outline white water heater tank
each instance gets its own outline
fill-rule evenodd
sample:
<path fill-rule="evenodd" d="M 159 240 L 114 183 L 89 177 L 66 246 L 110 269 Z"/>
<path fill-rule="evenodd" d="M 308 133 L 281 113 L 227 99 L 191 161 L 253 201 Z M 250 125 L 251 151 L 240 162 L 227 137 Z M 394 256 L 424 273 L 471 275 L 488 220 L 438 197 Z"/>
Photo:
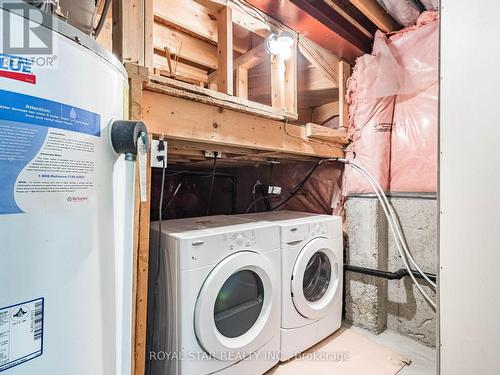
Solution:
<path fill-rule="evenodd" d="M 125 156 L 117 153 L 111 138 L 112 121 L 126 118 L 128 110 L 128 82 L 126 72 L 121 64 L 78 30 L 22 3 L 0 1 L 1 20 L 0 53 L 0 373 L 8 375 L 126 375 L 130 373 L 132 291 L 131 284 L 135 161 L 132 154 Z"/>

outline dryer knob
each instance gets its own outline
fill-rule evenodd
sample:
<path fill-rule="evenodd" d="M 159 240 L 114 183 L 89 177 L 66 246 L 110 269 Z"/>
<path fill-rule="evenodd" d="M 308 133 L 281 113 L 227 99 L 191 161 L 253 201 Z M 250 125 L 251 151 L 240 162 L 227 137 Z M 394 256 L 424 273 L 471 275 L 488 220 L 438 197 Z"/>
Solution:
<path fill-rule="evenodd" d="M 235 240 L 237 244 L 241 246 L 242 245 L 244 244 L 245 238 L 242 234 L 239 234 L 237 235 Z"/>

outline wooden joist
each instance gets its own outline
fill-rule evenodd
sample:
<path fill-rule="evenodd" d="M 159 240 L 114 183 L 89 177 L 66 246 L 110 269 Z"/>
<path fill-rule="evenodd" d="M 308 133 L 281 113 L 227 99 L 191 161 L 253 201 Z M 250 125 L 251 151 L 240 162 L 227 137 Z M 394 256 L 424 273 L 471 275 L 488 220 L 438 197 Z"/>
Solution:
<path fill-rule="evenodd" d="M 341 146 L 332 144 L 308 140 L 305 127 L 285 123 L 248 114 L 243 114 L 233 110 L 223 109 L 210 105 L 152 91 L 148 89 L 143 91 L 142 106 L 142 120 L 148 124 L 149 131 L 155 134 L 162 134 L 168 139 L 172 139 L 249 149 L 273 151 L 299 155 L 318 157 L 336 157 L 344 154 Z"/>
<path fill-rule="evenodd" d="M 347 135 L 346 131 L 339 130 L 330 128 L 312 123 L 308 123 L 306 126 L 306 134 L 308 138 L 326 141 L 339 144 L 348 144 Z"/>
<path fill-rule="evenodd" d="M 355 6 L 363 13 L 382 31 L 386 33 L 394 31 L 400 29 L 401 27 L 378 3 L 376 0 L 349 0 Z"/>

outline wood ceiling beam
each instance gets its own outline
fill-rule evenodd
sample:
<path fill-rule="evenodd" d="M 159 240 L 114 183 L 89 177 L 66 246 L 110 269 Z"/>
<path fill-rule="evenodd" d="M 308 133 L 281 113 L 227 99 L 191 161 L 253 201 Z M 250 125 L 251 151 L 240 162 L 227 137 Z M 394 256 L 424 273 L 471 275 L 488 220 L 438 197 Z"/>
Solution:
<path fill-rule="evenodd" d="M 295 5 L 307 13 L 334 32 L 365 53 L 369 53 L 371 51 L 373 39 L 356 27 L 340 13 L 322 0 L 289 0 Z"/>
<path fill-rule="evenodd" d="M 304 57 L 316 67 L 321 70 L 324 75 L 338 88 L 339 81 L 338 66 L 339 58 L 331 52 L 310 40 L 306 37 L 299 35 L 298 42 L 299 51 L 304 55 Z"/>
<path fill-rule="evenodd" d="M 230 110 L 220 110 L 218 107 L 176 97 L 155 92 L 144 89 L 142 99 L 142 120 L 148 124 L 148 130 L 153 134 L 162 134 L 168 139 L 175 139 L 193 142 L 208 143 L 215 145 L 223 145 L 247 149 L 283 152 L 288 154 L 292 154 L 317 157 L 342 157 L 344 153 L 342 146 L 307 139 L 305 127 L 291 124 L 286 125 L 282 122 L 263 118 Z"/>
<path fill-rule="evenodd" d="M 400 29 L 401 27 L 395 19 L 391 16 L 378 4 L 376 0 L 349 0 L 355 6 L 369 18 L 379 29 L 385 33 L 394 31 Z"/>

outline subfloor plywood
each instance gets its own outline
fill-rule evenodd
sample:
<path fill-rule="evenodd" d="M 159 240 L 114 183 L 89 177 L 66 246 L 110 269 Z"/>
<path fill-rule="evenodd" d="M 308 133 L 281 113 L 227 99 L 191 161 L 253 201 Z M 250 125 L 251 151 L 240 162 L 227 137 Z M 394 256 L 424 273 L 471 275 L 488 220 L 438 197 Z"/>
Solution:
<path fill-rule="evenodd" d="M 270 370 L 266 375 L 302 375 L 306 374 L 321 375 L 369 375 L 395 375 L 410 361 L 392 350 L 371 340 L 364 336 L 343 327 L 339 331 L 305 352 L 299 357 L 279 365 Z"/>

